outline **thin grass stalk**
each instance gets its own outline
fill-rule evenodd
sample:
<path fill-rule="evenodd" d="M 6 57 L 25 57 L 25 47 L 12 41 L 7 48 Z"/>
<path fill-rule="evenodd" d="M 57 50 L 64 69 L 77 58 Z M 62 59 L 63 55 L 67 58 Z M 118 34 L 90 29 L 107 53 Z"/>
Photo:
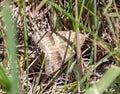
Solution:
<path fill-rule="evenodd" d="M 86 33 L 88 33 L 94 37 L 96 36 L 97 39 L 99 41 L 103 44 L 105 45 L 106 48 L 107 46 L 106 50 L 107 48 L 109 52 L 110 52 L 114 50 L 111 45 L 110 45 L 101 38 L 100 37 L 95 35 L 95 33 L 87 28 L 86 26 L 80 23 L 79 22 L 79 26 L 84 29 Z"/>
<path fill-rule="evenodd" d="M 68 10 L 69 10 L 72 15 L 73 13 L 73 9 L 72 4 L 73 4 L 72 0 L 68 0 L 69 4 Z"/>
<path fill-rule="evenodd" d="M 72 20 L 75 22 L 75 18 L 69 13 L 68 13 L 62 8 L 53 2 L 49 0 L 47 0 L 47 4 L 48 3 L 57 9 L 61 12 L 62 12 Z M 44 1 L 45 0 L 43 0 L 43 1 Z"/>
<path fill-rule="evenodd" d="M 93 30 L 95 30 L 97 26 L 97 18 L 96 17 L 97 7 L 96 3 L 97 4 L 96 0 L 92 0 L 91 9 L 91 10 L 94 15 L 91 15 L 92 19 L 91 17 L 91 22 L 93 26 Z"/>
<path fill-rule="evenodd" d="M 37 88 L 38 85 L 42 74 L 43 69 L 45 62 L 45 56 L 42 62 L 40 70 L 39 75 L 37 79 L 33 93 L 34 94 L 36 94 Z"/>
<path fill-rule="evenodd" d="M 94 50 L 95 48 L 94 48 L 94 43 L 93 42 L 91 47 L 93 48 L 91 49 L 91 53 L 90 53 L 90 61 L 89 61 L 89 66 L 91 66 L 93 62 L 93 58 L 94 58 Z M 87 77 L 86 90 L 89 88 L 90 85 L 90 75 L 88 75 L 88 77 Z M 90 68 L 90 67 L 89 67 Z"/>
<path fill-rule="evenodd" d="M 69 71 L 71 63 L 72 57 L 72 53 L 74 49 L 76 36 L 75 34 L 74 39 L 72 45 L 72 50 L 71 48 L 69 59 L 66 72 L 65 78 L 66 76 L 65 80 L 64 89 L 64 94 L 65 94 L 66 87 L 68 79 Z"/>
<path fill-rule="evenodd" d="M 29 64 L 28 63 L 28 36 L 27 27 L 26 18 L 27 20 L 26 15 L 26 6 L 25 1 L 23 1 L 23 5 L 24 13 L 24 19 L 23 23 L 24 27 L 23 25 L 24 29 L 23 31 L 24 35 L 24 61 L 26 65 L 27 68 Z M 26 70 L 26 74 L 27 84 L 26 92 L 28 93 L 29 89 L 28 91 L 28 78 L 29 70 Z"/>
<path fill-rule="evenodd" d="M 57 78 L 57 76 L 60 72 L 60 70 L 56 72 L 50 80 L 49 82 L 48 80 L 48 82 L 45 86 L 41 91 L 39 94 L 43 94 L 43 93 L 46 89 L 52 82 L 55 78 L 56 76 Z"/>
<path fill-rule="evenodd" d="M 6 42 L 5 35 L 4 31 L 2 27 L 0 27 L 1 31 L 0 34 L 1 32 L 1 36 L 3 39 L 3 54 L 4 52 L 4 48 L 7 48 L 7 43 Z M 7 57 L 8 55 L 8 50 L 6 50 L 6 58 L 9 58 Z M 6 63 L 2 62 L 2 65 L 6 67 Z"/>
<path fill-rule="evenodd" d="M 85 4 L 85 0 L 82 0 L 81 6 L 78 17 L 78 21 L 80 21 L 83 11 L 84 6 Z"/>
<path fill-rule="evenodd" d="M 79 21 L 78 16 L 78 0 L 75 0 L 75 6 L 76 4 L 75 9 L 75 18 L 76 20 L 75 24 L 75 28 L 74 28 L 77 35 L 76 36 L 76 46 L 77 60 L 77 64 L 79 75 L 82 77 L 84 73 L 83 72 L 83 68 L 82 61 L 81 58 L 82 60 L 81 55 L 82 57 L 81 53 L 81 49 L 80 42 L 82 40 L 79 40 L 79 36 L 80 38 L 79 33 L 79 27 L 77 21 L 78 19 Z M 82 9 L 82 8 L 81 7 L 81 9 Z M 82 13 L 81 14 L 82 16 Z"/>
<path fill-rule="evenodd" d="M 120 20 L 120 15 L 119 8 L 117 8 L 117 6 L 115 2 L 116 1 L 113 1 L 115 8 L 118 19 Z"/>
<path fill-rule="evenodd" d="M 94 32 L 96 30 L 97 32 L 95 32 L 95 35 L 93 43 L 94 47 L 94 66 L 96 64 L 97 58 L 97 47 L 96 40 L 97 42 L 96 38 L 98 34 L 98 29 L 97 31 L 96 29 L 97 27 L 97 20 L 96 16 L 93 15 L 90 17 L 92 17 L 91 20 L 92 24 L 92 28 Z M 97 6 L 95 5 L 97 4 L 96 1 L 97 0 L 92 0 L 92 5 L 91 3 L 92 7 L 91 5 L 91 11 L 96 15 Z M 95 75 L 96 71 L 95 69 L 93 73 L 94 73 Z M 94 81 L 96 81 L 96 78 L 94 78 Z"/>
<path fill-rule="evenodd" d="M 95 52 L 94 51 L 95 51 L 95 46 L 96 46 L 96 39 L 97 39 L 98 31 L 99 31 L 101 25 L 101 21 L 99 22 L 95 32 L 96 32 L 96 36 L 94 37 L 93 46 L 92 47 L 91 55 L 90 55 L 90 62 L 89 65 L 92 65 L 92 62 L 93 62 L 93 57 L 94 57 L 94 54 Z M 88 80 L 88 82 L 86 86 L 87 86 L 87 89 L 88 89 L 88 87 L 90 86 L 89 80 L 90 80 L 90 76 L 88 76 L 87 80 Z M 96 62 L 95 59 L 94 62 Z M 95 64 L 96 64 L 96 63 Z"/>
<path fill-rule="evenodd" d="M 119 50 L 115 50 L 113 51 L 100 60 L 97 62 L 96 61 L 96 65 L 92 66 L 90 66 L 88 72 L 87 71 L 86 75 L 84 75 L 82 79 L 80 81 L 80 85 L 83 84 L 92 71 L 94 70 L 99 66 L 107 59 L 119 53 Z M 77 87 L 79 86 L 76 86 L 72 93 L 72 94 L 76 94 L 77 90 Z"/>
<path fill-rule="evenodd" d="M 69 75 L 69 71 L 71 63 L 71 59 L 70 59 L 67 66 L 67 69 L 65 77 L 64 90 L 64 94 L 66 94 L 66 92 L 67 86 L 66 88 L 67 84 Z"/>
<path fill-rule="evenodd" d="M 97 36 L 99 31 L 99 32 L 100 26 L 101 25 L 101 22 L 98 23 L 98 26 L 96 24 L 97 24 L 97 22 L 94 22 L 94 26 L 95 28 L 94 29 L 97 30 L 95 31 L 96 34 L 95 34 L 94 41 L 93 41 L 93 45 L 94 45 L 94 65 L 96 64 L 97 61 Z M 96 73 L 96 70 L 94 70 L 94 74 Z M 96 81 L 96 79 L 93 80 Z M 96 26 L 97 26 L 97 27 Z"/>
<path fill-rule="evenodd" d="M 6 36 L 5 38 L 7 46 L 8 57 L 8 61 L 10 66 L 10 70 L 11 76 L 10 80 L 11 80 L 10 87 L 11 91 L 10 89 L 10 94 L 20 94 L 19 88 L 18 85 L 19 87 L 18 78 L 18 65 L 16 53 L 17 53 L 16 44 L 16 32 L 14 23 L 12 19 L 11 11 L 9 7 L 10 6 L 10 2 L 9 1 L 5 1 L 5 4 L 3 10 L 3 15 L 4 21 L 6 28 L 5 27 L 6 33 L 5 31 Z"/>
<path fill-rule="evenodd" d="M 115 50 L 113 51 L 100 60 L 97 62 L 96 61 L 96 65 L 95 65 L 89 69 L 86 75 L 90 75 L 89 72 L 90 74 L 90 70 L 91 72 L 95 69 L 100 65 L 103 63 L 105 63 L 103 62 L 114 55 L 116 55 L 119 51 L 120 50 Z M 82 80 L 80 81 L 82 84 L 85 80 L 83 82 Z M 82 78 L 87 78 L 85 76 Z"/>
<path fill-rule="evenodd" d="M 42 0 L 42 2 L 37 6 L 37 10 L 40 10 L 44 5 L 47 1 L 48 0 Z"/>
<path fill-rule="evenodd" d="M 105 7 L 103 13 L 104 16 L 106 14 L 108 9 L 112 3 L 114 1 L 112 0 L 107 0 L 108 2 L 108 3 Z"/>
<path fill-rule="evenodd" d="M 65 87 L 67 88 L 71 88 L 69 87 L 73 88 L 78 85 L 76 84 L 78 83 L 72 83 L 70 84 L 69 84 Z M 64 87 L 59 89 L 57 88 L 50 94 L 57 94 L 55 92 L 59 90 L 61 91 L 65 88 Z"/>
<path fill-rule="evenodd" d="M 114 41 L 115 41 L 115 44 L 117 44 L 117 40 L 115 34 L 117 32 L 115 32 L 113 24 L 112 23 L 114 22 L 111 21 L 108 13 L 106 13 L 105 16 L 107 21 L 109 25 L 110 31 L 112 33 Z"/>
<path fill-rule="evenodd" d="M 78 39 L 80 38 L 79 34 L 79 32 L 80 34 L 79 29 L 78 21 L 80 21 L 83 9 L 83 6 L 81 6 L 80 13 L 78 16 L 78 0 L 75 0 L 75 17 L 76 21 L 75 24 L 75 28 L 74 29 L 77 35 L 76 36 L 76 49 L 77 59 L 77 63 L 76 64 L 78 72 L 80 77 L 79 76 L 80 80 L 83 75 L 84 75 L 83 70 L 82 57 L 81 50 L 81 46 L 80 42 L 82 40 Z M 80 83 L 78 79 L 78 90 L 81 91 L 81 87 L 80 89 L 81 86 L 79 86 L 79 82 Z M 85 0 L 82 1 L 84 2 Z M 79 19 L 78 17 L 79 15 Z M 82 4 L 83 4 L 83 3 L 82 2 Z"/>
<path fill-rule="evenodd" d="M 71 15 L 68 13 L 63 9 L 59 6 L 51 1 L 47 0 L 49 4 L 56 8 L 57 9 L 61 12 L 62 12 L 67 16 L 74 22 L 76 22 L 75 18 Z M 79 27 L 83 29 L 84 31 L 85 29 L 85 32 L 93 36 L 94 37 L 95 37 L 95 33 L 87 28 L 86 26 L 78 21 Z M 106 48 L 107 46 L 106 50 L 107 48 L 109 52 L 110 52 L 114 50 L 111 46 L 112 45 L 110 45 L 101 38 L 98 36 L 97 35 L 97 40 L 101 42 L 101 43 L 105 45 Z"/>
<path fill-rule="evenodd" d="M 85 6 L 84 5 L 84 9 L 85 9 L 91 14 L 98 19 L 100 18 L 95 14 L 88 8 Z"/>
<path fill-rule="evenodd" d="M 20 60 L 18 65 L 19 69 L 19 78 L 23 77 L 22 76 L 22 71 L 21 67 L 22 67 L 20 63 L 22 62 Z M 18 6 L 18 12 L 19 10 L 18 15 L 21 15 L 21 5 L 20 1 L 16 1 Z M 15 19 L 15 23 L 17 26 L 18 17 Z M 20 79 L 19 82 L 19 86 L 22 87 L 22 84 Z"/>

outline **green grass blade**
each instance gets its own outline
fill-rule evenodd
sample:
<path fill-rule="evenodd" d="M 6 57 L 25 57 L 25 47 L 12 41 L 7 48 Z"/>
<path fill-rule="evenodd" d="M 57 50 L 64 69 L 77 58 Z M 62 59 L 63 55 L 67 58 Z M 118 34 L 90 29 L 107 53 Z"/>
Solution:
<path fill-rule="evenodd" d="M 84 75 L 82 79 L 80 79 L 80 85 L 83 84 L 92 71 L 96 69 L 97 67 L 103 63 L 103 61 L 107 59 L 108 58 L 109 58 L 114 55 L 118 54 L 119 50 L 114 50 L 113 52 L 107 55 L 99 61 L 95 64 L 97 65 L 93 65 L 95 66 L 93 67 L 90 66 L 88 71 L 85 76 Z M 75 89 L 74 88 L 73 94 L 76 94 L 77 90 L 77 86 L 78 87 L 77 85 Z M 90 94 L 92 94 L 91 92 Z"/>
<path fill-rule="evenodd" d="M 112 66 L 105 74 L 100 81 L 100 82 L 95 85 L 92 86 L 92 87 L 87 90 L 85 94 L 102 94 L 111 84 L 120 74 L 120 68 L 115 66 Z"/>
<path fill-rule="evenodd" d="M 36 82 L 35 87 L 33 94 L 36 94 L 37 88 L 38 85 L 42 74 L 43 69 L 45 62 L 45 56 L 42 62 L 42 64 L 40 70 L 39 75 Z"/>
<path fill-rule="evenodd" d="M 2 67 L 0 65 L 0 83 L 7 92 L 8 93 L 10 93 L 10 82 L 7 75 L 6 74 Z"/>
<path fill-rule="evenodd" d="M 92 48 L 90 58 L 90 64 L 88 65 L 92 65 L 92 64 L 94 61 L 93 61 L 95 50 L 96 41 L 96 37 L 98 34 L 99 29 L 101 24 L 101 22 L 99 22 L 95 32 L 96 32 L 96 34 L 94 38 L 93 45 L 92 43 Z M 89 84 L 90 79 L 90 75 L 87 77 L 88 81 L 86 85 L 88 88 L 90 86 L 90 82 Z M 97 61 L 95 61 L 95 62 L 96 62 Z"/>
<path fill-rule="evenodd" d="M 24 55 L 24 59 L 27 66 L 28 66 L 28 38 L 27 25 L 26 18 L 27 20 L 26 15 L 26 6 L 24 1 L 23 5 L 24 13 L 24 23 L 23 21 L 24 25 L 23 23 L 24 27 L 24 31 L 23 29 L 24 37 L 24 48 L 25 46 L 24 51 L 25 51 Z"/>
<path fill-rule="evenodd" d="M 118 13 L 114 12 L 116 13 L 113 12 L 108 14 L 110 15 L 108 16 L 112 17 L 116 17 L 120 16 L 120 12 Z"/>
<path fill-rule="evenodd" d="M 16 45 L 16 32 L 14 24 L 12 20 L 11 10 L 10 10 L 9 6 L 9 2 L 7 1 L 6 0 L 5 5 L 2 12 L 3 12 L 4 24 L 6 28 L 5 27 L 6 33 L 5 31 L 6 36 L 5 38 L 7 46 L 8 58 L 11 71 L 11 82 L 10 86 L 11 84 L 10 88 L 11 88 L 10 94 L 20 94 L 18 87 L 19 86 L 18 83 L 18 72 L 17 65 L 18 67 L 17 62 L 18 64 L 17 59 L 16 52 L 17 54 Z"/>
<path fill-rule="evenodd" d="M 44 88 L 43 88 L 39 94 L 43 94 L 43 93 L 47 88 L 53 81 L 55 78 L 60 72 L 60 70 L 56 72 L 50 80 L 49 82 L 48 80 L 48 82 Z"/>
<path fill-rule="evenodd" d="M 75 21 L 75 18 L 69 13 L 65 11 L 67 10 L 65 10 L 53 2 L 49 0 L 46 1 L 55 8 L 59 10 L 61 12 L 62 12 L 72 20 Z M 47 0 L 42 0 L 45 1 Z"/>
<path fill-rule="evenodd" d="M 91 11 L 96 15 L 96 11 L 97 13 L 96 9 L 97 11 L 97 7 L 96 3 L 97 5 L 96 0 L 92 0 L 92 1 Z M 92 22 L 91 20 L 93 26 L 95 27 L 93 29 L 95 30 L 97 26 L 97 20 L 96 16 L 93 15 L 91 15 L 92 19 L 91 18 Z"/>
<path fill-rule="evenodd" d="M 103 15 L 105 15 L 108 9 L 112 3 L 113 0 L 107 0 L 108 2 L 109 3 L 105 6 L 104 10 Z"/>
<path fill-rule="evenodd" d="M 26 65 L 27 68 L 29 64 L 28 63 L 28 38 L 27 25 L 26 18 L 27 20 L 26 15 L 26 6 L 25 1 L 23 1 L 23 5 L 24 13 L 24 19 L 23 23 L 24 27 L 23 34 L 24 32 L 24 53 L 25 51 L 24 56 L 24 61 Z M 26 92 L 29 92 L 28 91 L 28 78 L 29 70 L 27 70 L 26 73 L 27 74 L 26 77 L 27 81 L 27 85 Z M 27 94 L 28 94 L 29 93 L 27 93 Z"/>
<path fill-rule="evenodd" d="M 88 8 L 85 6 L 83 7 L 92 15 L 96 18 L 99 19 L 99 17 L 95 14 Z"/>
<path fill-rule="evenodd" d="M 82 15 L 85 2 L 85 0 L 82 0 L 82 1 L 79 14 L 78 21 L 80 21 Z"/>

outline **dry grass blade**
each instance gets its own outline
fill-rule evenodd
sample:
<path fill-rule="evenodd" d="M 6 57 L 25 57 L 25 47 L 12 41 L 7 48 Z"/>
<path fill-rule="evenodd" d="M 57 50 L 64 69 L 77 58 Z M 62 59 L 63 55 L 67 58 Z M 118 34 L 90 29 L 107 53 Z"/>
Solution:
<path fill-rule="evenodd" d="M 84 73 L 83 72 L 83 67 L 82 60 L 81 55 L 82 57 L 81 52 L 81 50 L 82 44 L 80 44 L 81 42 L 80 43 L 81 39 L 80 41 L 79 31 L 78 22 L 77 24 L 78 18 L 78 0 L 75 0 L 75 11 L 76 25 L 76 35 L 77 33 L 76 38 L 76 47 L 77 61 L 77 65 L 78 71 L 80 76 L 82 77 Z"/>

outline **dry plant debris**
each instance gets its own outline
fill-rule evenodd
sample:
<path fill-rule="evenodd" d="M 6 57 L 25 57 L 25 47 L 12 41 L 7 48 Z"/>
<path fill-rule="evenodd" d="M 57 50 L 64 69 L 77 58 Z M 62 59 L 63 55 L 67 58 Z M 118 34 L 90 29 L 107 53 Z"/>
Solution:
<path fill-rule="evenodd" d="M 51 77 L 59 70 L 63 68 L 62 73 L 60 73 L 48 88 L 47 87 L 43 94 L 49 94 L 53 93 L 58 94 L 64 94 L 63 90 L 65 81 L 65 74 L 66 66 L 65 66 L 69 59 L 71 52 L 73 58 L 76 59 L 76 54 L 75 50 L 72 50 L 72 44 L 74 40 L 75 32 L 72 31 L 74 30 L 68 30 L 62 29 L 64 27 L 60 27 L 61 29 L 60 31 L 54 31 L 53 29 L 55 24 L 50 22 L 50 12 L 51 6 L 47 4 L 46 4 L 40 9 L 39 10 L 38 6 L 41 1 L 34 2 L 34 0 L 26 0 L 26 12 L 27 22 L 26 20 L 29 42 L 28 40 L 29 45 L 29 49 L 28 51 L 30 64 L 29 64 L 28 68 L 24 65 L 23 54 L 24 54 L 23 37 L 23 24 L 24 12 L 23 8 L 19 8 L 16 1 L 13 1 L 10 6 L 12 10 L 13 14 L 13 18 L 17 24 L 18 46 L 17 44 L 18 51 L 18 55 L 20 63 L 21 71 L 22 89 L 24 93 L 27 86 L 26 73 L 26 69 L 30 69 L 29 70 L 29 75 L 28 82 L 29 90 L 28 94 L 32 94 L 33 92 L 37 77 L 38 77 L 38 72 L 40 71 L 41 63 L 44 57 L 46 58 L 45 66 L 43 70 L 42 76 L 38 85 L 36 93 L 39 94 L 40 92 L 45 86 L 50 78 Z M 81 46 L 83 64 L 85 73 L 86 73 L 89 68 L 88 66 L 89 64 L 91 51 L 92 47 L 92 43 L 94 40 L 92 36 L 86 37 L 86 35 L 79 33 L 80 41 L 80 48 Z M 110 20 L 107 16 L 102 20 L 104 20 L 100 29 L 100 31 L 98 35 L 108 43 L 114 48 L 117 46 L 116 38 L 111 30 L 107 25 L 112 24 L 108 22 Z M 102 63 L 96 70 L 96 72 L 92 72 L 90 76 L 90 84 L 92 84 L 97 83 L 102 76 L 106 69 L 107 70 L 111 65 L 115 64 L 114 57 L 112 57 L 102 62 L 104 63 Z M 96 44 L 97 46 L 96 53 L 96 61 L 98 61 L 105 56 L 110 52 L 102 43 L 98 42 Z M 4 47 L 4 45 L 2 37 L 0 37 L 0 61 L 4 61 L 4 55 L 6 54 L 6 50 Z M 68 85 L 77 84 L 74 74 L 70 71 L 68 79 Z M 97 0 L 98 8 L 100 10 L 98 13 L 101 17 L 101 8 L 102 6 L 105 1 L 103 0 Z M 89 13 L 84 12 L 83 16 L 82 23 L 86 24 L 89 17 Z M 68 22 L 70 23 L 69 18 L 67 22 L 66 21 L 64 22 L 67 28 L 68 25 L 69 29 L 71 29 Z M 64 5 L 62 1 L 60 5 L 66 7 L 67 1 L 68 0 L 64 0 Z M 1 32 L 3 30 L 2 25 L 1 18 L 0 20 L 0 28 Z M 67 91 L 68 94 L 71 93 L 71 92 L 73 88 L 68 88 Z M 116 0 L 117 6 L 119 11 L 119 0 L 118 1 Z M 117 17 L 116 20 L 119 24 L 120 22 Z M 112 7 L 111 5 L 111 9 L 115 10 L 117 9 Z M 89 23 L 87 27 L 91 27 Z M 57 4 L 57 2 L 59 1 L 55 0 Z M 0 91 L 1 93 L 1 88 Z"/>

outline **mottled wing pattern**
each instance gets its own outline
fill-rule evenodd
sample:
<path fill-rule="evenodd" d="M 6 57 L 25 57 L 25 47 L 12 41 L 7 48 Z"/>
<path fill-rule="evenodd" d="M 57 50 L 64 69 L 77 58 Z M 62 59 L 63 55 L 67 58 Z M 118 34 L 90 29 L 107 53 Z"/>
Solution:
<path fill-rule="evenodd" d="M 71 45 L 72 45 L 71 43 L 73 42 L 75 34 L 75 32 L 71 31 L 65 31 L 49 32 L 45 32 L 41 31 L 43 32 L 36 32 L 32 35 L 32 39 L 33 39 L 35 43 L 38 43 L 38 45 L 40 48 L 45 54 L 46 59 L 45 68 L 45 73 L 48 75 L 50 75 L 57 71 L 57 70 L 61 68 L 62 64 L 66 62 L 65 61 L 69 58 L 71 51 Z M 82 45 L 85 38 L 84 39 L 84 35 L 80 34 L 81 43 L 80 44 Z M 72 51 L 72 55 L 73 54 L 76 52 Z"/>

